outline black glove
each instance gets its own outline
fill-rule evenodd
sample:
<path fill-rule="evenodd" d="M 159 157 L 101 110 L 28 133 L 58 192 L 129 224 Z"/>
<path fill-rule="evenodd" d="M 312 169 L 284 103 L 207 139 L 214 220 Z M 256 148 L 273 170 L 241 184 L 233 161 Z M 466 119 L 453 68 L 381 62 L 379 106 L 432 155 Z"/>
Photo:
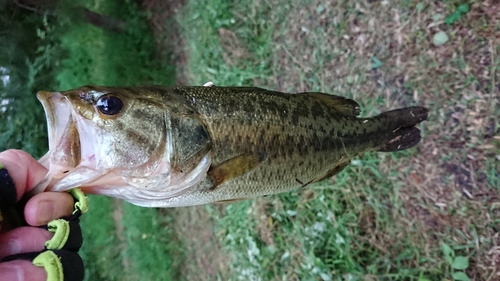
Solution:
<path fill-rule="evenodd" d="M 45 243 L 45 250 L 38 252 L 25 253 L 8 256 L 2 259 L 1 262 L 22 259 L 31 261 L 35 265 L 44 268 L 47 273 L 47 281 L 81 281 L 84 277 L 84 265 L 82 260 L 78 253 L 83 241 L 81 230 L 79 223 L 79 217 L 87 211 L 87 199 L 79 189 L 74 189 L 69 192 L 75 200 L 74 210 L 71 216 L 52 221 L 42 227 L 55 234 L 53 237 Z M 21 202 L 15 203 L 16 199 L 16 190 L 13 182 L 5 168 L 0 167 L 0 222 L 3 220 L 9 220 L 1 225 L 7 225 L 11 228 L 26 225 L 23 215 L 24 204 Z"/>

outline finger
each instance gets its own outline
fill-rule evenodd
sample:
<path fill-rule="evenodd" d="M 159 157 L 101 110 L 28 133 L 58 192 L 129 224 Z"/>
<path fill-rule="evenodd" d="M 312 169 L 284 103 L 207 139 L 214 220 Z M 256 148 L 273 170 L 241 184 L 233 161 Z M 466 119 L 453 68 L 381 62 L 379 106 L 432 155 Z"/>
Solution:
<path fill-rule="evenodd" d="M 0 234 L 0 245 L 2 245 L 0 248 L 0 260 L 7 256 L 14 255 L 22 253 L 31 252 L 36 252 L 44 250 L 44 246 L 46 241 L 52 238 L 53 234 L 46 230 L 42 228 L 28 227 L 20 227 Z M 0 278 L 0 280 L 8 280 L 4 279 Z"/>
<path fill-rule="evenodd" d="M 43 192 L 32 197 L 27 203 L 24 210 L 25 221 L 32 226 L 37 226 L 44 225 L 51 221 L 63 217 L 72 215 L 74 201 L 73 197 L 69 194 L 65 192 Z"/>
<path fill-rule="evenodd" d="M 23 260 L 16 260 L 12 261 L 0 263 L 0 280 L 19 281 L 45 281 L 47 278 L 47 273 L 43 267 L 38 267 L 34 265 L 29 261 Z"/>
<path fill-rule="evenodd" d="M 0 162 L 8 172 L 8 174 L 12 179 L 15 185 L 16 200 L 18 200 L 22 197 L 24 193 L 30 190 L 44 178 L 47 172 L 47 169 L 35 160 L 32 156 L 25 152 L 20 150 L 8 150 L 0 153 Z M 0 194 L 2 194 L 9 191 L 0 190 Z"/>

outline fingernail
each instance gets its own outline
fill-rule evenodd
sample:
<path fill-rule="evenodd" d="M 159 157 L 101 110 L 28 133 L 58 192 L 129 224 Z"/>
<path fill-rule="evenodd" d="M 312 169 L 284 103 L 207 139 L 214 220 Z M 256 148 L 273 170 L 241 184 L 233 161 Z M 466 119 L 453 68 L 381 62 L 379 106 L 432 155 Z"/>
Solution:
<path fill-rule="evenodd" d="M 23 281 L 24 279 L 23 272 L 22 268 L 18 265 L 13 265 L 11 266 L 4 266 L 0 267 L 0 275 L 2 278 L 2 280 Z"/>
<path fill-rule="evenodd" d="M 41 201 L 37 206 L 37 220 L 40 225 L 46 224 L 52 220 L 54 219 L 55 208 L 53 203 L 48 201 Z"/>
<path fill-rule="evenodd" d="M 7 169 L 5 169 L 3 165 L 0 163 L 0 208 L 5 208 L 13 206 L 16 203 L 17 199 L 17 192 L 13 180 L 9 175 Z"/>

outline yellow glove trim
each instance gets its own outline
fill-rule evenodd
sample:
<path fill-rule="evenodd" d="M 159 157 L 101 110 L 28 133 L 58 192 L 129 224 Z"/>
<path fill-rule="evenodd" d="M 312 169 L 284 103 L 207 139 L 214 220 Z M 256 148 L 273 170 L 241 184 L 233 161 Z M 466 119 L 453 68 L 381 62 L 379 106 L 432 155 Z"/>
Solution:
<path fill-rule="evenodd" d="M 63 219 L 58 219 L 52 221 L 48 223 L 48 231 L 53 232 L 54 236 L 49 240 L 45 242 L 45 245 L 47 249 L 54 250 L 58 250 L 63 248 L 69 238 L 70 230 L 69 222 Z"/>
<path fill-rule="evenodd" d="M 43 267 L 47 273 L 47 281 L 63 281 L 64 279 L 63 266 L 58 256 L 54 252 L 50 251 L 45 251 L 38 255 L 33 261 L 34 266 Z"/>
<path fill-rule="evenodd" d="M 78 209 L 82 212 L 80 213 L 83 214 L 87 212 L 88 210 L 88 199 L 82 191 L 78 188 L 75 188 L 68 191 L 73 197 L 74 197 L 75 201 L 73 214 L 75 214 Z"/>

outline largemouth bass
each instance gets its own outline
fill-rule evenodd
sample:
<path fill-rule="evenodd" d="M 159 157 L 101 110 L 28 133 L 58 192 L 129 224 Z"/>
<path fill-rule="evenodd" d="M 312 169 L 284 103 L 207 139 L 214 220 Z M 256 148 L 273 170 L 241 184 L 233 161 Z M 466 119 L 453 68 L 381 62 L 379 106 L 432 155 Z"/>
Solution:
<path fill-rule="evenodd" d="M 133 87 L 110 87 L 86 86 L 63 92 L 39 92 L 38 97 L 45 109 L 49 133 L 49 152 L 39 161 L 50 170 L 44 181 L 38 184 L 34 191 L 63 191 L 78 187 L 87 193 L 100 194 L 123 199 L 137 205 L 149 207 L 173 207 L 197 205 L 215 202 L 227 202 L 294 190 L 333 176 L 343 170 L 353 158 L 370 151 L 390 152 L 407 149 L 416 145 L 421 140 L 420 131 L 414 126 L 427 119 L 428 109 L 418 106 L 392 110 L 371 118 L 359 118 L 359 105 L 351 99 L 322 93 L 306 93 L 290 94 L 253 87 L 220 87 L 216 86 L 172 87 L 149 86 Z"/>

